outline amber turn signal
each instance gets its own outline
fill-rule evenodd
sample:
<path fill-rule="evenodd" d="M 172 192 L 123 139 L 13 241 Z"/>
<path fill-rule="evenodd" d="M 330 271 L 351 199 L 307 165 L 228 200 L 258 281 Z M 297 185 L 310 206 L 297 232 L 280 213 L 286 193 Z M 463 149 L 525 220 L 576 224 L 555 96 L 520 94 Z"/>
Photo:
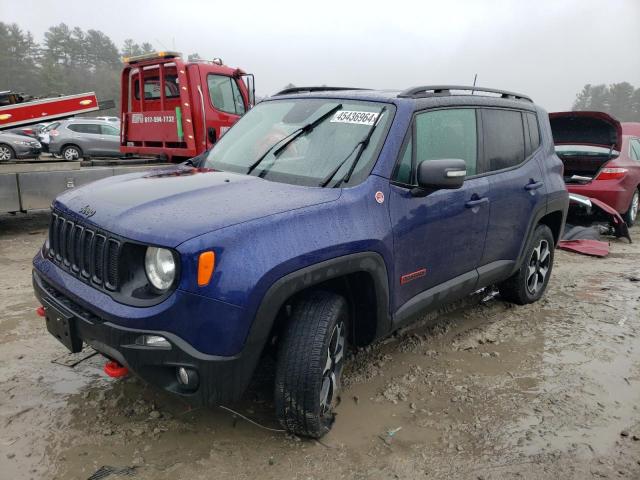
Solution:
<path fill-rule="evenodd" d="M 207 251 L 201 253 L 199 257 L 198 266 L 198 286 L 203 287 L 208 285 L 215 267 L 215 253 L 212 251 Z"/>

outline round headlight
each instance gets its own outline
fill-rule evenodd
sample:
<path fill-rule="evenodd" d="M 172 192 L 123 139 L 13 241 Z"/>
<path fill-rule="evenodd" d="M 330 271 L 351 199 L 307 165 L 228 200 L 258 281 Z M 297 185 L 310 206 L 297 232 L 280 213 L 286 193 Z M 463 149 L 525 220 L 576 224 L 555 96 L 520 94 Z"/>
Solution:
<path fill-rule="evenodd" d="M 171 286 L 174 280 L 176 267 L 173 255 L 170 250 L 156 247 L 148 247 L 145 256 L 145 270 L 148 278 L 152 285 L 159 290 L 166 290 Z"/>

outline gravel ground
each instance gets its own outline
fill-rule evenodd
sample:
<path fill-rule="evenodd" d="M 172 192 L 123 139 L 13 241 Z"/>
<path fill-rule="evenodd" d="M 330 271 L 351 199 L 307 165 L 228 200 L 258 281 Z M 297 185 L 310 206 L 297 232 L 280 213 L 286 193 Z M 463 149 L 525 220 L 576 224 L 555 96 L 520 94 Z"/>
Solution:
<path fill-rule="evenodd" d="M 558 251 L 548 294 L 539 303 L 523 307 L 510 305 L 497 298 L 483 302 L 480 296 L 471 297 L 447 313 L 429 318 L 367 349 L 355 352 L 347 363 L 345 385 L 334 428 L 321 442 L 304 440 L 257 426 L 221 408 L 194 410 L 172 396 L 155 390 L 134 377 L 113 381 L 100 371 L 105 360 L 97 355 L 73 368 L 51 362 L 66 357 L 65 348 L 50 336 L 34 310 L 37 305 L 31 288 L 30 261 L 46 236 L 47 214 L 0 216 L 0 478 L 86 479 L 102 467 L 133 468 L 134 479 L 247 479 L 374 478 L 537 479 L 640 478 L 640 244 L 612 240 L 610 257 L 601 260 Z M 266 361 L 243 402 L 229 407 L 267 428 L 280 429 L 272 413 L 272 365 Z M 632 236 L 639 238 L 640 228 L 633 229 Z"/>

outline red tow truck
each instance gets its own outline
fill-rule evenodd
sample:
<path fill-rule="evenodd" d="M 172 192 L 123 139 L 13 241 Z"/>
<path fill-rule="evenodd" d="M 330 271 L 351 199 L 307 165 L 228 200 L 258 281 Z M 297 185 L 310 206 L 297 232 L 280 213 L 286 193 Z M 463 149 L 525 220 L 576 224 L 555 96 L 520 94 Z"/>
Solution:
<path fill-rule="evenodd" d="M 125 64 L 121 77 L 121 151 L 126 154 L 157 155 L 172 161 L 193 157 L 208 149 L 254 104 L 255 92 L 254 76 L 240 69 L 227 66 L 220 60 L 185 62 L 177 52 L 158 52 L 124 59 Z"/>
<path fill-rule="evenodd" d="M 179 161 L 196 156 L 211 147 L 255 102 L 254 76 L 240 69 L 226 66 L 221 60 L 184 62 L 177 52 L 160 52 L 125 59 L 122 74 L 120 151 L 129 158 L 118 160 L 83 162 L 28 162 L 24 161 L 0 165 L 0 214 L 47 209 L 53 198 L 64 191 L 102 178 L 161 166 L 163 161 Z M 19 95 L 0 91 L 0 130 L 24 126 L 114 107 L 113 101 L 98 102 L 94 93 L 27 101 Z M 130 158 L 138 155 L 155 158 Z"/>

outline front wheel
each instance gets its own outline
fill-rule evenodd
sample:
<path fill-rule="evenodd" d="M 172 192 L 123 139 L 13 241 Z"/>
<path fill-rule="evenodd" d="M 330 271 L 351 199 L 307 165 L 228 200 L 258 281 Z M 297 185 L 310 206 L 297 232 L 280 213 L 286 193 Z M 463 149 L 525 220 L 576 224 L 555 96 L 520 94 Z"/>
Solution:
<path fill-rule="evenodd" d="M 634 225 L 637 219 L 639 208 L 640 210 L 640 192 L 637 187 L 632 197 L 628 211 L 625 213 L 623 217 L 628 226 L 630 227 Z"/>
<path fill-rule="evenodd" d="M 323 291 L 315 291 L 301 298 L 293 307 L 289 323 L 279 344 L 275 388 L 275 399 L 276 413 L 280 422 L 287 431 L 299 435 L 314 438 L 320 438 L 330 430 L 334 419 L 333 409 L 337 400 L 345 357 L 348 323 L 348 308 L 346 300 L 341 296 L 334 293 Z"/>
<path fill-rule="evenodd" d="M 540 299 L 546 290 L 553 266 L 555 244 L 553 235 L 549 227 L 541 224 L 537 226 L 525 253 L 521 266 L 513 275 L 498 286 L 501 295 L 505 300 L 522 305 L 535 302 Z"/>

